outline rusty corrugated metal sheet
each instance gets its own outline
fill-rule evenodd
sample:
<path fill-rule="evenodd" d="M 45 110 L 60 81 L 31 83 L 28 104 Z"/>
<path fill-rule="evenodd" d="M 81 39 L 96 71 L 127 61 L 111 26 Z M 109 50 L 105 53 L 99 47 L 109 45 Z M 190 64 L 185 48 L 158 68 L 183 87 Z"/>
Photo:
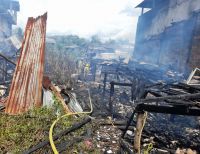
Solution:
<path fill-rule="evenodd" d="M 38 107 L 42 105 L 42 84 L 44 64 L 45 36 L 46 38 L 46 27 L 47 13 L 45 14 L 35 19 L 36 18 L 29 18 L 26 27 L 25 31 L 24 38 L 22 45 L 21 53 L 19 58 L 13 78 L 8 99 L 5 112 L 11 114 L 18 114 L 26 111 L 30 108 L 34 106 Z"/>

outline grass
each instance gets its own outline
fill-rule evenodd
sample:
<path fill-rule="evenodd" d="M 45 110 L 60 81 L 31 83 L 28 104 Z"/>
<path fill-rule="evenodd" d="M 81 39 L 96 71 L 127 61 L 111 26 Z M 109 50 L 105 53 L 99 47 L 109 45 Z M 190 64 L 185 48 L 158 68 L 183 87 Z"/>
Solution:
<path fill-rule="evenodd" d="M 13 116 L 2 113 L 0 115 L 0 151 L 3 153 L 9 152 L 14 153 L 19 153 L 24 150 L 47 138 L 48 136 L 48 132 L 51 125 L 52 121 L 56 119 L 56 115 L 53 108 L 47 109 L 49 108 L 41 108 L 37 109 L 34 109 L 24 114 Z"/>
<path fill-rule="evenodd" d="M 0 113 L 0 153 L 21 153 L 26 150 L 40 142 L 48 139 L 49 128 L 54 120 L 59 116 L 64 115 L 64 110 L 58 101 L 54 96 L 55 103 L 52 107 L 48 108 L 47 107 L 35 108 L 31 110 L 26 113 L 14 116 L 3 113 Z M 59 132 L 69 127 L 74 123 L 81 120 L 85 117 L 76 118 L 71 116 L 70 117 L 66 117 L 61 120 L 57 123 L 53 133 L 54 135 Z M 88 124 L 75 132 L 71 133 L 55 142 L 56 144 L 62 142 L 62 140 L 66 140 L 74 136 L 78 136 L 82 134 L 93 127 L 92 124 Z M 68 153 L 75 151 L 81 151 L 84 153 L 96 153 L 95 147 L 91 149 L 84 148 L 84 143 L 82 142 L 74 145 L 73 144 L 73 148 L 68 148 Z M 36 152 L 42 154 L 46 152 L 52 153 L 51 148 L 48 146 Z"/>

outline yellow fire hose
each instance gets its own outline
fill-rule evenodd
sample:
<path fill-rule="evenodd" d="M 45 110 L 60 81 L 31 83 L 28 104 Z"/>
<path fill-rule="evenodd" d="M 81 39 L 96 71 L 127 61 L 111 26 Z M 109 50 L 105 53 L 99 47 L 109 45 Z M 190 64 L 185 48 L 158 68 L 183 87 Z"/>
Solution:
<path fill-rule="evenodd" d="M 153 148 L 153 144 L 151 143 L 149 144 L 148 145 L 146 150 L 144 150 L 144 154 L 149 154 L 150 152 Z"/>
<path fill-rule="evenodd" d="M 91 110 L 87 112 L 80 112 L 72 113 L 68 113 L 56 119 L 52 124 L 49 131 L 49 138 L 51 147 L 54 153 L 55 154 L 59 154 L 58 150 L 57 150 L 53 140 L 53 130 L 56 123 L 61 119 L 65 117 L 73 115 L 86 114 L 91 114 L 93 112 L 93 108 L 91 98 L 89 89 L 88 88 L 89 100 Z M 147 148 L 148 149 L 144 150 L 144 154 L 148 154 L 152 149 L 153 148 L 153 144 L 150 143 Z M 113 126 L 114 128 L 114 125 L 112 121 L 110 118 L 109 121 L 110 119 Z M 144 125 L 143 126 L 144 128 Z"/>
<path fill-rule="evenodd" d="M 80 112 L 72 113 L 68 113 L 56 119 L 52 124 L 49 131 L 49 138 L 51 147 L 54 153 L 55 154 L 59 154 L 58 150 L 57 150 L 53 140 L 53 130 L 56 123 L 61 119 L 68 116 L 82 114 L 91 114 L 93 111 L 92 100 L 91 102 L 90 92 L 88 88 L 89 99 L 90 105 L 91 110 L 87 112 Z"/>

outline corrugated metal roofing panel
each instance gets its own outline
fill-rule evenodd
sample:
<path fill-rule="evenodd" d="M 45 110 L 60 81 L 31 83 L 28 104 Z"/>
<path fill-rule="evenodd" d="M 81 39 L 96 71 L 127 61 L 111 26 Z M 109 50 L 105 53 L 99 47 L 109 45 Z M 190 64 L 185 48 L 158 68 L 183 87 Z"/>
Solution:
<path fill-rule="evenodd" d="M 43 15 L 35 19 L 36 18 L 29 18 L 27 24 L 22 45 L 21 52 L 16 68 L 13 78 L 8 99 L 5 112 L 11 114 L 16 114 L 24 112 L 34 106 L 38 107 L 42 105 L 42 84 L 44 65 L 44 53 L 45 47 L 46 27 L 47 13 Z"/>

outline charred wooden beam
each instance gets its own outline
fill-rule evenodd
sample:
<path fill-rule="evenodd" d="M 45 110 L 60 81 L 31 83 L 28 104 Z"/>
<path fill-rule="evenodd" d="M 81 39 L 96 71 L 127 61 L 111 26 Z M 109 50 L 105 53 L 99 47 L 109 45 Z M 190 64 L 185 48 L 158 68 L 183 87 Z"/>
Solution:
<path fill-rule="evenodd" d="M 103 85 L 104 83 L 103 88 L 103 97 L 105 94 L 106 85 L 107 79 L 107 73 L 104 73 L 104 76 Z"/>
<path fill-rule="evenodd" d="M 115 85 L 122 86 L 132 87 L 133 84 L 131 83 L 127 83 L 115 82 L 114 81 L 110 82 L 111 85 Z"/>
<path fill-rule="evenodd" d="M 113 107 L 112 98 L 114 94 L 114 87 L 115 85 L 120 86 L 131 87 L 131 95 L 132 93 L 131 98 L 133 101 L 133 90 L 134 86 L 133 88 L 133 83 L 125 83 L 117 82 L 111 81 L 113 82 L 110 82 L 111 87 L 110 88 L 110 94 L 109 105 L 109 109 L 112 114 L 113 114 Z"/>
<path fill-rule="evenodd" d="M 158 105 L 142 104 L 138 104 L 136 108 L 137 108 L 137 111 L 143 111 L 152 112 L 159 113 L 170 114 L 183 115 L 196 116 L 200 116 L 200 109 L 198 108 L 188 108 L 187 106 L 183 107 L 185 106 L 178 107 L 180 106 L 163 106 L 159 105 L 158 107 Z"/>
<path fill-rule="evenodd" d="M 189 100 L 184 100 L 186 101 L 182 100 L 174 99 L 175 100 L 171 99 L 168 99 L 164 101 L 172 105 L 173 105 L 177 106 L 175 105 L 181 105 L 186 106 L 184 105 L 189 106 L 199 106 L 199 103 L 197 102 L 193 102 Z M 159 92 L 153 91 L 148 91 L 149 93 L 157 97 L 163 97 Z"/>
<path fill-rule="evenodd" d="M 164 85 L 163 86 L 165 85 L 161 82 L 159 82 L 154 84 L 148 85 L 146 85 L 145 88 L 151 88 L 159 86 L 160 86 Z"/>
<path fill-rule="evenodd" d="M 183 83 L 179 83 L 177 84 L 173 84 L 170 86 L 179 88 L 184 89 L 190 92 L 200 91 L 200 87 L 190 85 Z"/>
<path fill-rule="evenodd" d="M 174 95 L 187 94 L 185 93 L 189 94 L 191 94 L 187 92 L 183 93 L 183 92 L 172 89 L 166 89 L 164 90 L 160 90 L 160 91 L 169 95 Z"/>
<path fill-rule="evenodd" d="M 128 121 L 127 122 L 126 127 L 123 133 L 122 132 L 122 137 L 123 139 L 129 127 L 130 126 L 133 119 L 135 115 L 136 111 L 137 110 L 134 110 L 131 115 Z"/>
<path fill-rule="evenodd" d="M 11 60 L 7 57 L 1 53 L 0 52 L 0 57 L 4 58 L 5 60 L 12 64 L 16 66 L 16 63 Z"/>
<path fill-rule="evenodd" d="M 114 84 L 109 83 L 111 84 L 110 91 L 109 105 L 109 109 L 112 115 L 113 115 L 113 109 L 112 98 L 114 94 Z"/>
<path fill-rule="evenodd" d="M 86 118 L 82 121 L 79 123 L 74 124 L 71 128 L 69 128 L 54 136 L 53 139 L 54 141 L 57 140 L 63 136 L 68 134 L 78 129 L 79 129 L 86 124 L 91 121 L 91 118 L 88 117 Z M 41 148 L 42 148 L 47 145 L 49 145 L 50 141 L 49 140 L 45 140 L 47 141 L 44 141 L 40 143 L 28 150 L 22 153 L 25 154 L 30 154 L 36 151 Z"/>
<path fill-rule="evenodd" d="M 126 127 L 123 133 L 122 132 L 122 137 L 123 139 L 128 129 L 131 124 L 131 123 L 133 120 L 134 116 L 137 111 L 137 108 L 135 108 L 127 122 Z M 141 94 L 140 98 L 145 98 L 147 96 L 148 92 L 146 91 L 145 91 Z"/>
<path fill-rule="evenodd" d="M 137 100 L 134 102 L 139 103 L 148 103 L 162 101 L 169 99 L 200 99 L 200 93 L 197 93 L 193 94 L 186 94 L 180 95 L 168 96 L 162 97 L 150 98 Z"/>

